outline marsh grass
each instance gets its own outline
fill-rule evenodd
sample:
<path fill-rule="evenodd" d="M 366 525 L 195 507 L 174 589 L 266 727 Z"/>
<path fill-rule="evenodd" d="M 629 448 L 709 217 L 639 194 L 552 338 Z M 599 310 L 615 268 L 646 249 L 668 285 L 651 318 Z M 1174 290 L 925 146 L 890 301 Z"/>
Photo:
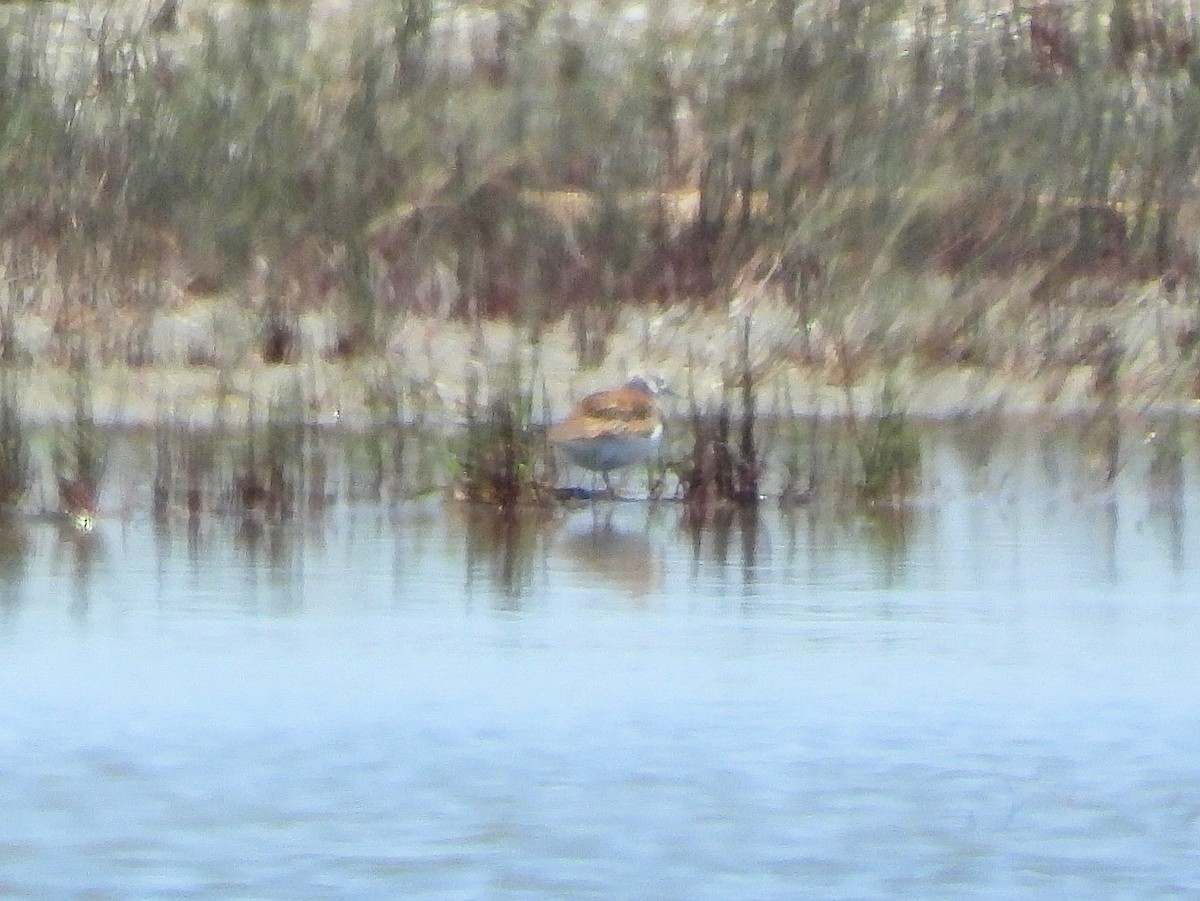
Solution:
<path fill-rule="evenodd" d="M 728 506 L 755 507 L 761 499 L 760 486 L 762 467 L 756 440 L 756 379 L 750 356 L 750 321 L 747 317 L 742 324 L 735 371 L 736 393 L 739 400 L 740 412 L 735 435 L 729 390 L 722 397 L 714 417 L 702 416 L 695 394 L 694 384 L 689 384 L 689 416 L 693 437 L 693 446 L 690 456 L 678 466 L 683 502 L 689 514 L 704 520 L 712 510 Z"/>
<path fill-rule="evenodd" d="M 266 505 L 267 494 L 266 481 L 261 460 L 260 444 L 261 440 L 260 425 L 256 420 L 254 404 L 250 404 L 243 450 L 234 472 L 226 507 L 248 518 L 258 514 Z"/>
<path fill-rule="evenodd" d="M 386 485 L 394 478 L 401 478 L 404 470 L 407 435 L 403 425 L 405 401 L 403 392 L 389 374 L 370 381 L 367 390 L 368 427 L 357 444 L 361 450 L 363 467 L 351 465 L 352 472 L 362 469 L 366 480 L 366 497 L 378 501 L 383 495 Z"/>
<path fill-rule="evenodd" d="M 0 518 L 7 517 L 17 509 L 28 491 L 32 482 L 32 467 L 29 440 L 18 403 L 18 393 L 15 383 L 16 376 L 7 368 L 0 368 Z"/>
<path fill-rule="evenodd" d="M 515 350 L 501 386 L 485 404 L 479 403 L 479 368 L 473 366 L 468 375 L 465 421 L 462 433 L 452 450 L 454 492 L 468 502 L 510 509 L 525 505 L 545 504 L 555 492 L 544 474 L 549 456 L 544 427 L 534 423 L 536 368 L 528 376 Z"/>
<path fill-rule="evenodd" d="M 445 439 L 440 441 L 429 421 L 434 402 L 428 397 L 430 386 L 421 384 L 405 375 L 402 361 L 370 376 L 366 391 L 368 418 L 365 430 L 347 438 L 349 473 L 355 496 L 378 500 L 385 497 L 397 501 L 425 496 L 445 487 L 446 481 Z"/>
<path fill-rule="evenodd" d="M 406 454 L 405 459 L 412 461 L 402 470 L 407 480 L 407 496 L 417 498 L 428 496 L 444 489 L 451 456 L 448 440 L 444 430 L 437 427 L 432 421 L 435 416 L 445 417 L 445 407 L 435 398 L 431 398 L 428 392 L 414 385 L 410 395 L 411 399 L 406 431 L 408 444 L 411 448 L 411 453 Z M 543 421 L 549 418 L 543 415 Z"/>
<path fill-rule="evenodd" d="M 733 458 L 729 439 L 730 425 L 730 414 L 728 402 L 723 399 L 715 417 L 704 417 L 692 396 L 689 417 L 692 435 L 692 449 L 690 455 L 679 466 L 678 474 L 685 508 L 699 518 L 704 518 L 710 510 L 728 503 L 733 493 Z"/>
<path fill-rule="evenodd" d="M 796 416 L 790 387 L 785 384 L 784 409 L 775 419 L 780 425 L 782 447 L 778 455 L 782 474 L 779 490 L 779 504 L 785 508 L 810 503 L 817 496 L 819 463 L 818 440 L 819 431 L 818 420 L 814 417 L 806 420 Z"/>
<path fill-rule="evenodd" d="M 1175 508 L 1180 507 L 1185 480 L 1183 463 L 1185 452 L 1180 419 L 1175 416 L 1160 424 L 1146 435 L 1144 442 L 1151 449 L 1148 470 L 1148 481 L 1154 498 L 1159 505 Z"/>
<path fill-rule="evenodd" d="M 156 520 L 165 520 L 171 510 L 172 496 L 178 491 L 177 480 L 176 449 L 174 439 L 177 430 L 160 408 L 154 431 L 155 455 L 154 474 L 152 488 L 152 510 Z"/>
<path fill-rule="evenodd" d="M 1116 281 L 1196 273 L 1188 182 L 1200 133 L 1200 101 L 1190 89 L 1196 23 L 1184 5 L 1103 4 L 1102 14 L 1051 3 L 990 16 L 901 4 L 699 4 L 685 29 L 664 12 L 647 17 L 643 30 L 616 35 L 580 5 L 556 15 L 409 2 L 366 4 L 319 35 L 307 5 L 250 3 L 188 17 L 186 30 L 154 26 L 149 15 L 113 16 L 80 28 L 87 14 L 48 4 L 8 5 L 0 33 L 1 159 L 0 239 L 15 270 L 44 273 L 51 255 L 67 333 L 117 309 L 161 301 L 135 286 L 179 277 L 191 293 L 232 292 L 265 275 L 269 299 L 246 295 L 264 323 L 259 351 L 266 360 L 291 360 L 294 317 L 307 306 L 331 302 L 340 314 L 339 354 L 374 353 L 399 311 L 416 308 L 462 317 L 573 317 L 580 363 L 599 361 L 621 303 L 720 302 L 748 267 L 782 283 L 803 309 L 805 325 L 837 314 L 830 303 L 890 270 L 950 275 L 964 284 L 1041 266 L 1049 276 L 1038 295 L 1053 304 L 1080 275 L 1100 271 Z"/>
<path fill-rule="evenodd" d="M 313 435 L 302 412 L 297 406 L 294 399 L 276 400 L 269 409 L 266 426 L 267 486 L 274 511 L 281 518 L 291 517 L 297 509 L 298 500 L 302 497 L 308 478 L 306 455 Z"/>
<path fill-rule="evenodd" d="M 269 406 L 265 422 L 258 421 L 253 404 L 250 408 L 242 453 L 235 469 L 229 507 L 246 519 L 288 520 L 294 515 L 305 484 L 305 457 L 308 432 L 292 398 L 274 400 Z"/>
<path fill-rule="evenodd" d="M 522 411 L 523 405 L 519 397 L 503 396 L 491 400 L 484 411 L 468 414 L 462 454 L 456 459 L 459 471 L 458 488 L 465 500 L 503 507 L 511 507 L 524 502 L 535 502 L 543 498 L 545 487 L 535 477 L 534 451 L 537 441 Z"/>
<path fill-rule="evenodd" d="M 851 411 L 851 426 L 861 465 L 861 475 L 857 486 L 859 498 L 869 506 L 894 504 L 907 498 L 917 486 L 921 462 L 921 447 L 919 437 L 889 378 L 885 382 L 881 390 L 878 412 L 864 422 L 859 422 Z"/>
<path fill-rule="evenodd" d="M 80 356 L 72 369 L 72 401 L 73 413 L 70 423 L 58 428 L 53 436 L 52 466 L 61 494 L 67 485 L 76 485 L 83 496 L 89 496 L 93 505 L 99 502 L 107 466 L 111 437 L 95 420 L 92 391 L 93 375 L 87 362 Z"/>

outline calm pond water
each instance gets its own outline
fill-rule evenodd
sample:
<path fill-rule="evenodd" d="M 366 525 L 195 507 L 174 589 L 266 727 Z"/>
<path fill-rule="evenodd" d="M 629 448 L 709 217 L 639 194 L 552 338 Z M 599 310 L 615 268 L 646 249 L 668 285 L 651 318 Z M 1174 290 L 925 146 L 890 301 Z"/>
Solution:
<path fill-rule="evenodd" d="M 214 516 L 193 530 L 133 513 L 79 537 L 33 521 L 0 535 L 0 897 L 43 898 L 559 898 L 1196 897 L 1200 890 L 1200 528 L 1200 472 L 1194 431 L 1184 432 L 1181 456 L 1165 455 L 1136 428 L 1122 436 L 1116 479 L 1091 438 L 1018 426 L 991 431 L 936 430 L 927 435 L 926 492 L 899 522 L 811 506 L 690 533 L 673 504 L 604 503 L 509 527 L 437 499 L 393 505 L 341 503 L 322 515 L 248 531 Z"/>

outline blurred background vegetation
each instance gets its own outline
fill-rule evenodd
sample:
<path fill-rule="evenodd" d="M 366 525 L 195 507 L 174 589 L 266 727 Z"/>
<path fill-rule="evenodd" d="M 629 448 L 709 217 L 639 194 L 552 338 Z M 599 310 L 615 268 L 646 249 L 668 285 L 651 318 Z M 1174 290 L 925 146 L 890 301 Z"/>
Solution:
<path fill-rule="evenodd" d="M 196 298 L 232 295 L 262 324 L 258 350 L 269 363 L 296 359 L 296 317 L 317 308 L 337 311 L 332 356 L 377 352 L 397 317 L 412 313 L 470 320 L 505 317 L 531 326 L 569 318 L 583 364 L 599 360 L 621 304 L 725 303 L 747 284 L 769 287 L 796 311 L 795 357 L 804 363 L 813 324 L 844 322 L 847 306 L 869 299 L 884 324 L 859 336 L 858 347 L 885 347 L 888 324 L 923 315 L 926 323 L 908 349 L 935 363 L 996 363 L 994 307 L 1008 303 L 1010 325 L 1038 316 L 1041 353 L 1053 358 L 1075 308 L 1110 304 L 1130 285 L 1153 281 L 1185 293 L 1196 278 L 1200 213 L 1193 178 L 1200 127 L 1196 17 L 1186 2 L 1044 3 L 753 0 L 680 4 L 506 0 L 465 4 L 417 0 L 353 4 L 286 2 L 124 4 L 0 3 L 0 264 L 4 272 L 1 357 L 20 354 L 9 333 L 16 316 L 49 316 L 62 346 L 87 333 L 101 359 L 148 363 L 146 314 Z M 1070 355 L 1113 354 L 1114 332 L 1102 329 L 1071 342 Z M 1190 319 L 1164 339 L 1192 350 L 1200 330 Z M 841 340 L 838 364 L 850 379 L 856 348 Z"/>

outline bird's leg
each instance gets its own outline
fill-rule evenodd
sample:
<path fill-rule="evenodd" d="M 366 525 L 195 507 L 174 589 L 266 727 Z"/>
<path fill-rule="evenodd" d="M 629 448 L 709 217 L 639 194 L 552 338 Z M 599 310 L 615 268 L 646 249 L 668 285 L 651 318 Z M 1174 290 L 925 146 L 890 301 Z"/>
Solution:
<path fill-rule="evenodd" d="M 602 472 L 602 477 L 604 484 L 604 492 L 607 499 L 612 499 L 615 497 L 615 493 L 611 485 L 610 478 L 610 473 L 607 469 Z"/>

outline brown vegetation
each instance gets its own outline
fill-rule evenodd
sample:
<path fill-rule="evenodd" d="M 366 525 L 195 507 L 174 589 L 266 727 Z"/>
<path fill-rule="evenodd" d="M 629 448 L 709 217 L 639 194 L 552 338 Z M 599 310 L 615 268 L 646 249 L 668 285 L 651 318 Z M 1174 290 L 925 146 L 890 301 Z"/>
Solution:
<path fill-rule="evenodd" d="M 1097 6 L 1046 1 L 987 18 L 955 5 L 704 3 L 645 16 L 641 25 L 612 29 L 613 8 L 516 2 L 475 6 L 410 0 L 331 13 L 321 4 L 143 4 L 127 14 L 107 4 L 98 22 L 55 4 L 4 4 L 0 44 L 0 178 L 0 362 L 69 364 L 85 346 L 93 362 L 150 368 L 167 360 L 226 371 L 247 359 L 279 369 L 334 360 L 352 370 L 408 344 L 412 317 L 448 324 L 506 321 L 534 341 L 565 321 L 580 366 L 603 365 L 626 309 L 745 310 L 767 294 L 789 306 L 779 329 L 755 327 L 785 364 L 840 383 L 849 362 L 855 379 L 895 366 L 974 367 L 1023 377 L 1039 367 L 1090 365 L 1098 394 L 1118 394 L 1151 345 L 1161 368 L 1180 366 L 1189 385 L 1200 370 L 1193 348 L 1200 206 L 1193 177 L 1200 135 L 1194 16 L 1184 3 L 1119 0 Z M 1126 333 L 1142 301 L 1161 279 L 1161 318 L 1154 341 Z M 163 321 L 206 310 L 205 339 L 172 342 Z M 318 313 L 330 320 L 329 335 L 304 330 Z"/>

